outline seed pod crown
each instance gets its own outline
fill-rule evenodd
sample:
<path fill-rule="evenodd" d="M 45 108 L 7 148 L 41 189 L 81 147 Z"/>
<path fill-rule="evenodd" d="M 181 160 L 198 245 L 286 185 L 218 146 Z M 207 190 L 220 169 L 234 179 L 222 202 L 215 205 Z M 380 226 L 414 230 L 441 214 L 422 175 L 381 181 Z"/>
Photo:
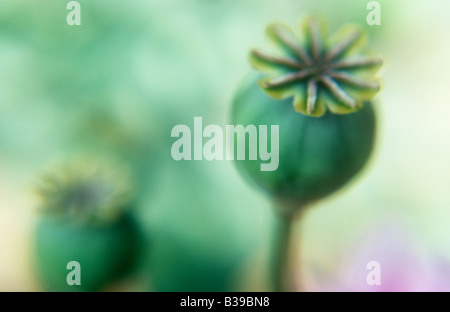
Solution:
<path fill-rule="evenodd" d="M 267 29 L 268 38 L 275 45 L 278 55 L 270 55 L 258 50 L 251 50 L 250 55 L 250 62 L 254 68 L 268 75 L 259 81 L 260 85 L 270 97 L 277 99 L 293 98 L 293 105 L 295 110 L 305 115 L 317 117 L 323 116 L 327 110 L 337 114 L 347 114 L 359 110 L 365 102 L 371 100 L 380 89 L 380 85 L 375 76 L 383 62 L 379 56 L 373 55 L 364 55 L 360 53 L 366 40 L 363 32 L 357 26 L 346 26 L 329 38 L 326 34 L 324 23 L 315 18 L 310 17 L 304 20 L 302 27 L 304 35 L 302 38 L 296 36 L 291 29 L 280 24 L 272 24 Z"/>

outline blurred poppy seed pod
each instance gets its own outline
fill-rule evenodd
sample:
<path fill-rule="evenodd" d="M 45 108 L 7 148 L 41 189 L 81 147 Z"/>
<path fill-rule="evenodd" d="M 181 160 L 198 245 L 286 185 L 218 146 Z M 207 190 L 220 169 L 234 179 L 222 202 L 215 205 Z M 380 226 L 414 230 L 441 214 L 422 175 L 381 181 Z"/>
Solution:
<path fill-rule="evenodd" d="M 367 161 L 373 148 L 375 136 L 375 115 L 370 101 L 380 89 L 379 82 L 373 77 L 383 63 L 380 57 L 359 54 L 364 40 L 363 32 L 354 27 L 345 27 L 328 39 L 323 24 L 315 19 L 309 18 L 303 23 L 304 37 L 298 37 L 287 27 L 276 24 L 269 26 L 267 32 L 269 37 L 277 49 L 278 54 L 273 56 L 253 49 L 250 54 L 250 62 L 256 70 L 249 74 L 240 85 L 232 103 L 232 120 L 233 124 L 252 125 L 279 125 L 279 168 L 274 171 L 260 171 L 260 160 L 246 160 L 237 162 L 237 166 L 260 187 L 273 196 L 276 201 L 283 203 L 290 207 L 299 207 L 327 196 L 340 188 L 359 172 Z M 247 150 L 250 143 L 246 142 Z"/>
<path fill-rule="evenodd" d="M 35 245 L 36 266 L 40 280 L 46 289 L 50 291 L 98 291 L 117 279 L 130 270 L 135 262 L 138 252 L 139 232 L 136 224 L 128 212 L 132 205 L 132 187 L 126 171 L 104 162 L 100 163 L 90 161 L 64 168 L 55 174 L 44 177 L 38 190 L 41 197 L 40 218 L 36 228 Z M 66 265 L 73 260 L 80 264 L 80 285 L 69 285 L 66 278 L 70 272 Z"/>

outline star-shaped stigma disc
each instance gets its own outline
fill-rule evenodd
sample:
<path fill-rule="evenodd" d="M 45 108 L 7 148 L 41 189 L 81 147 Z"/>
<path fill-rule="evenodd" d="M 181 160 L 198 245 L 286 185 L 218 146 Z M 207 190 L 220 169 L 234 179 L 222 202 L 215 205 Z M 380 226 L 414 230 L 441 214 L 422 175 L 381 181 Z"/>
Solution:
<path fill-rule="evenodd" d="M 295 110 L 306 115 L 319 117 L 326 113 L 327 108 L 332 112 L 338 114 L 345 114 L 354 112 L 361 108 L 364 102 L 372 99 L 380 89 L 379 83 L 374 77 L 382 64 L 382 58 L 372 55 L 363 55 L 359 53 L 365 42 L 365 37 L 362 31 L 354 26 L 346 26 L 329 38 L 326 37 L 325 28 L 321 22 L 313 18 L 307 18 L 302 25 L 304 37 L 298 38 L 288 27 L 278 24 L 273 24 L 268 27 L 267 34 L 278 51 L 278 55 L 270 55 L 253 49 L 250 54 L 250 61 L 254 68 L 268 75 L 259 82 L 261 87 L 273 98 L 278 99 L 293 98 L 293 105 Z"/>

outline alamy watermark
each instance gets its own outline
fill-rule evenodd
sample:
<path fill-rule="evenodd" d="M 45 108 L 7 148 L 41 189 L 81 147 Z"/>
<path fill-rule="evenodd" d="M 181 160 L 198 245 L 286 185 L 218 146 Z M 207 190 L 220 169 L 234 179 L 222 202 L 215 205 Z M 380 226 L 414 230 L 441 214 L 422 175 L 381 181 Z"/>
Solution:
<path fill-rule="evenodd" d="M 77 1 L 71 1 L 67 3 L 66 8 L 66 9 L 71 11 L 67 14 L 66 20 L 68 25 L 71 26 L 77 25 L 77 26 L 81 25 L 81 7 L 79 2 Z"/>
<path fill-rule="evenodd" d="M 173 159 L 177 161 L 184 160 L 200 160 L 205 159 L 210 161 L 215 160 L 245 160 L 248 153 L 248 160 L 257 160 L 261 160 L 260 171 L 273 171 L 278 169 L 279 163 L 279 125 L 270 125 L 270 141 L 268 138 L 268 125 L 256 125 L 225 125 L 225 132 L 219 125 L 208 125 L 203 128 L 203 122 L 202 117 L 194 117 L 194 121 L 193 132 L 188 125 L 177 125 L 172 128 L 171 137 L 178 138 L 173 144 L 171 150 L 171 155 Z"/>
<path fill-rule="evenodd" d="M 366 281 L 367 285 L 372 286 L 377 286 L 381 285 L 381 266 L 379 262 L 377 261 L 371 261 L 367 263 L 366 268 L 368 270 L 370 270 L 366 277 Z"/>
<path fill-rule="evenodd" d="M 366 20 L 367 24 L 371 26 L 377 25 L 377 26 L 381 25 L 381 4 L 377 1 L 369 1 L 366 6 L 366 9 L 370 11 L 367 15 Z M 81 25 L 81 4 L 77 1 L 69 1 L 66 6 L 66 8 L 69 12 L 66 19 L 68 25 L 72 26 L 76 25 L 77 26 Z"/>
<path fill-rule="evenodd" d="M 81 266 L 79 262 L 75 261 L 69 261 L 71 262 L 67 263 L 66 269 L 71 271 L 67 274 L 66 281 L 69 286 L 80 286 L 81 284 Z"/>
<path fill-rule="evenodd" d="M 366 18 L 366 21 L 369 26 L 372 26 L 377 25 L 377 26 L 381 25 L 381 6 L 379 2 L 377 1 L 369 1 L 366 6 L 367 10 L 370 10 Z"/>

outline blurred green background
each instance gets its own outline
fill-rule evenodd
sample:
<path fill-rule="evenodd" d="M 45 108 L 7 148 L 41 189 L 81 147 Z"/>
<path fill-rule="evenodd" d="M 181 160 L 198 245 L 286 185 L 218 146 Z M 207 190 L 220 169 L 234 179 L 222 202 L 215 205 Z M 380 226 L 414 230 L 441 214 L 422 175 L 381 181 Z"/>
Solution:
<path fill-rule="evenodd" d="M 264 31 L 266 25 L 276 20 L 294 26 L 302 16 L 312 13 L 324 16 L 331 30 L 348 22 L 357 23 L 368 31 L 372 50 L 381 54 L 387 59 L 382 74 L 384 88 L 375 101 L 379 123 L 377 147 L 369 165 L 351 185 L 308 211 L 299 227 L 301 254 L 298 259 L 304 290 L 365 289 L 365 279 L 348 277 L 364 269 L 367 261 L 381 259 L 394 279 L 406 261 L 420 259 L 410 270 L 398 276 L 400 284 L 388 290 L 408 290 L 410 277 L 417 277 L 417 288 L 449 290 L 450 278 L 443 282 L 429 276 L 450 276 L 450 197 L 447 192 L 450 185 L 450 124 L 447 119 L 450 112 L 449 76 L 450 56 L 450 2 L 443 0 L 419 1 L 381 0 L 381 26 L 367 26 L 367 0 L 281 0 L 172 0 L 168 1 L 80 0 L 82 26 L 68 26 L 66 4 L 64 0 L 0 0 L 0 291 L 34 291 L 43 290 L 33 268 L 33 231 L 37 216 L 33 189 L 42 173 L 58 164 L 83 155 L 111 155 L 130 165 L 138 183 L 138 205 L 133 212 L 146 234 L 146 251 L 134 275 L 111 286 L 109 290 L 201 291 L 206 290 L 268 290 L 265 272 L 273 214 L 269 198 L 246 184 L 230 161 L 174 161 L 171 157 L 171 128 L 178 124 L 192 125 L 194 116 L 202 116 L 204 124 L 227 125 L 231 98 L 240 80 L 250 69 L 246 56 L 251 47 L 267 47 Z M 399 250 L 395 257 L 385 257 L 393 251 L 380 236 L 388 228 Z"/>

